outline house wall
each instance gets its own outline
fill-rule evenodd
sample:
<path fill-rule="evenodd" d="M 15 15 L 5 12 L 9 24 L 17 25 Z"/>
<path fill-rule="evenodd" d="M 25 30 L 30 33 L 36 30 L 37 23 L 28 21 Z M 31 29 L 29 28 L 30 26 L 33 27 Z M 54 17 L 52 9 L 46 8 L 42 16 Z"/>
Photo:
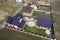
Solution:
<path fill-rule="evenodd" d="M 23 12 L 21 13 L 25 16 L 32 16 L 33 12 L 33 10 L 31 13 Z"/>
<path fill-rule="evenodd" d="M 23 15 L 26 16 L 31 16 L 31 13 L 23 12 Z"/>

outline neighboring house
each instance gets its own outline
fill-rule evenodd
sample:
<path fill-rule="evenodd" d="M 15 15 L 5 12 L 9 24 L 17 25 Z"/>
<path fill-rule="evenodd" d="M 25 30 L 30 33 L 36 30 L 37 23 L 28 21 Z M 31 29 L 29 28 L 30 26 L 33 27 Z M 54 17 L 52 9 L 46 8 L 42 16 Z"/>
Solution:
<path fill-rule="evenodd" d="M 27 1 L 25 0 L 16 0 L 16 2 L 23 2 L 23 3 Z"/>
<path fill-rule="evenodd" d="M 7 20 L 8 21 L 6 21 L 8 26 L 13 27 L 19 29 L 20 28 L 21 30 L 24 26 L 26 22 L 23 18 L 23 16 L 22 15 L 18 13 L 19 14 L 17 14 L 13 17 L 9 16 Z"/>
<path fill-rule="evenodd" d="M 52 25 L 52 20 L 47 18 L 38 18 L 37 22 L 37 26 L 40 27 L 44 27 L 48 29 L 51 29 Z"/>
<path fill-rule="evenodd" d="M 21 0 L 16 0 L 16 2 L 24 2 Z"/>
<path fill-rule="evenodd" d="M 23 6 L 22 10 L 22 14 L 25 16 L 32 16 L 33 12 L 31 5 L 26 5 L 28 6 Z"/>

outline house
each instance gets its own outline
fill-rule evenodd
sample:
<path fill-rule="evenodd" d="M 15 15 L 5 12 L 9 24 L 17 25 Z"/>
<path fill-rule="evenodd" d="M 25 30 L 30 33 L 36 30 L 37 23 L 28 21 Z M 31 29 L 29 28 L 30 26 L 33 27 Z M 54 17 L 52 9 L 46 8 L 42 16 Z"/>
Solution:
<path fill-rule="evenodd" d="M 16 0 L 16 2 L 24 2 L 21 0 Z"/>
<path fill-rule="evenodd" d="M 37 22 L 37 26 L 40 27 L 45 27 L 46 28 L 51 29 L 52 25 L 52 20 L 47 18 L 38 18 Z"/>
<path fill-rule="evenodd" d="M 25 16 L 32 16 L 33 12 L 31 5 L 26 5 L 28 6 L 23 6 L 22 10 L 22 14 Z"/>
<path fill-rule="evenodd" d="M 13 17 L 9 16 L 6 22 L 9 23 L 6 25 L 13 27 L 17 29 L 23 29 L 24 25 L 25 25 L 26 21 L 24 20 L 22 15 L 18 13 L 19 14 L 17 14 Z"/>

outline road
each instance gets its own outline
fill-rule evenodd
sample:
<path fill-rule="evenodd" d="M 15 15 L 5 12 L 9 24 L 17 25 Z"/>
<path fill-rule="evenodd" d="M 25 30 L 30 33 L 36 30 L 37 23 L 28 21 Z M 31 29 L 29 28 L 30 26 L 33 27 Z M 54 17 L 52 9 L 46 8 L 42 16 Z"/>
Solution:
<path fill-rule="evenodd" d="M 53 17 L 55 21 L 54 28 L 55 28 L 55 32 L 57 40 L 60 40 L 60 1 L 58 0 L 53 0 L 51 4 L 52 8 L 52 13 L 54 14 Z"/>

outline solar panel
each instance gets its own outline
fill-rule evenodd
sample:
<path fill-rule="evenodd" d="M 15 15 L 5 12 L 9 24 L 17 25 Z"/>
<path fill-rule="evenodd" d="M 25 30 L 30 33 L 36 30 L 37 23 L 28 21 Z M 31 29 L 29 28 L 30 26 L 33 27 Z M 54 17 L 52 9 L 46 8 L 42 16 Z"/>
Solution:
<path fill-rule="evenodd" d="M 24 16 L 22 14 L 18 13 L 14 16 L 14 18 L 18 18 L 18 17 L 22 18 Z"/>
<path fill-rule="evenodd" d="M 19 14 L 17 14 L 13 17 L 12 24 L 15 25 L 19 25 L 19 21 L 23 16 L 22 15 L 18 13 Z"/>
<path fill-rule="evenodd" d="M 19 24 L 17 19 L 15 20 L 13 20 L 12 23 L 14 25 L 18 25 Z"/>
<path fill-rule="evenodd" d="M 24 17 L 22 15 L 18 13 L 19 14 L 17 14 L 13 17 L 9 16 L 7 20 L 7 22 L 13 25 L 15 25 L 19 27 L 19 28 L 23 28 L 24 24 L 25 26 L 26 21 L 22 19 Z"/>
<path fill-rule="evenodd" d="M 9 16 L 8 15 L 7 20 L 6 22 L 11 24 L 13 17 Z"/>
<path fill-rule="evenodd" d="M 23 28 L 26 22 L 26 21 L 23 20 L 21 23 L 19 23 L 18 27 L 21 28 Z"/>
<path fill-rule="evenodd" d="M 47 18 L 38 18 L 37 24 L 40 28 L 40 26 L 50 28 L 52 27 L 52 20 Z"/>

